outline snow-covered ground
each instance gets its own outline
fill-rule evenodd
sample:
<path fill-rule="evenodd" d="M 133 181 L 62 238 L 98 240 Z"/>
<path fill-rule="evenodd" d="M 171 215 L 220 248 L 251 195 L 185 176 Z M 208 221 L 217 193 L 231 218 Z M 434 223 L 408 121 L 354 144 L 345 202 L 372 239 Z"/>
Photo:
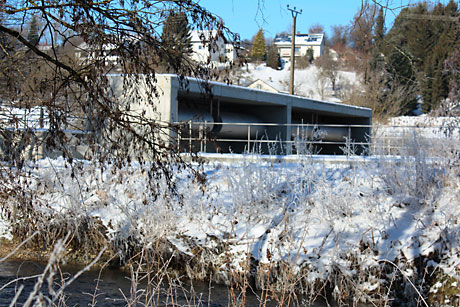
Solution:
<path fill-rule="evenodd" d="M 310 98 L 320 100 L 324 100 L 336 102 L 340 102 L 342 100 L 335 96 L 330 81 L 319 77 L 319 70 L 315 65 L 311 65 L 304 69 L 295 69 L 295 90 L 296 94 Z M 289 84 L 290 76 L 289 63 L 285 65 L 282 70 L 275 70 L 263 64 L 258 65 L 250 63 L 246 67 L 240 68 L 243 72 L 240 82 L 248 84 L 259 79 L 281 92 L 289 92 Z M 339 71 L 337 75 L 337 84 L 338 92 L 350 90 L 354 86 L 359 85 L 359 78 L 355 72 Z"/>
<path fill-rule="evenodd" d="M 106 164 L 103 170 L 87 162 L 80 162 L 76 176 L 72 178 L 72 169 L 66 166 L 63 159 L 40 161 L 29 170 L 28 191 L 34 194 L 34 208 L 43 214 L 43 222 L 56 223 L 67 217 L 89 216 L 101 220 L 113 245 L 135 238 L 141 244 L 148 244 L 160 238 L 166 238 L 179 253 L 213 264 L 217 279 L 227 281 L 229 266 L 225 264 L 230 260 L 232 270 L 244 272 L 247 262 L 256 263 L 260 274 L 264 267 L 274 263 L 290 263 L 296 273 L 304 275 L 308 282 L 325 281 L 338 271 L 346 276 L 354 277 L 380 268 L 381 261 L 386 260 L 399 263 L 400 269 L 410 276 L 414 274 L 411 263 L 420 256 L 428 257 L 436 252 L 441 255 L 441 261 L 431 263 L 448 274 L 456 277 L 456 267 L 460 262 L 460 235 L 458 201 L 460 197 L 460 180 L 448 171 L 456 162 L 451 160 L 441 163 L 433 163 L 412 158 L 400 158 L 396 161 L 378 160 L 358 166 L 343 164 L 339 166 L 313 162 L 307 157 L 300 157 L 296 163 L 275 163 L 244 161 L 236 164 L 212 163 L 203 166 L 208 180 L 205 186 L 195 183 L 190 173 L 185 172 L 177 175 L 178 193 L 184 197 L 181 202 L 172 197 L 155 198 L 147 187 L 148 176 L 139 165 L 118 169 Z M 361 290 L 368 291 L 383 283 L 375 276 L 369 276 Z M 123 246 L 119 244 L 119 252 L 124 253 Z M 10 200 L 10 206 L 15 206 L 15 200 Z"/>
<path fill-rule="evenodd" d="M 294 162 L 267 162 L 252 155 L 233 162 L 210 162 L 202 166 L 207 180 L 204 185 L 196 181 L 190 171 L 178 172 L 173 180 L 177 186 L 177 195 L 169 193 L 165 182 L 160 179 L 155 194 L 149 188 L 148 164 L 142 166 L 135 163 L 121 168 L 108 164 L 100 165 L 86 161 L 78 161 L 70 168 L 63 159 L 41 160 L 29 167 L 19 183 L 31 199 L 33 207 L 40 215 L 37 219 L 37 230 L 47 231 L 49 224 L 58 224 L 71 216 L 77 224 L 79 218 L 88 217 L 100 220 L 105 227 L 109 241 L 122 257 L 127 255 L 127 243 L 135 239 L 138 244 L 148 246 L 159 239 L 165 239 L 178 254 L 192 261 L 196 267 L 188 269 L 189 276 L 196 278 L 207 278 L 213 272 L 212 278 L 227 282 L 231 271 L 250 272 L 258 280 L 270 270 L 276 271 L 273 284 L 283 285 L 283 273 L 279 265 L 288 264 L 301 285 L 313 285 L 342 275 L 352 281 L 357 295 L 366 295 L 388 283 L 395 275 L 381 276 L 384 265 L 391 263 L 407 278 L 415 280 L 419 273 L 415 263 L 421 259 L 430 272 L 440 272 L 456 280 L 460 261 L 460 167 L 458 154 L 460 147 L 457 137 L 454 149 L 437 148 L 438 159 L 432 160 L 423 147 L 411 145 L 415 150 L 412 156 L 377 157 L 357 163 L 328 164 L 300 154 Z M 5 212 L 14 212 L 23 200 L 11 198 L 4 204 Z M 11 237 L 4 214 L 0 226 L 0 236 Z"/>

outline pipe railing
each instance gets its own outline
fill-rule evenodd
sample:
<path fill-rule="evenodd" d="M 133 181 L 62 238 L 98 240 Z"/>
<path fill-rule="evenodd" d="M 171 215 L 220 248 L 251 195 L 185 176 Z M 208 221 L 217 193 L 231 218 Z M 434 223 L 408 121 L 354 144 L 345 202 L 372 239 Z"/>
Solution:
<path fill-rule="evenodd" d="M 281 134 L 288 134 L 287 130 L 283 132 L 279 131 L 274 139 L 268 138 L 268 132 L 264 135 L 251 138 L 251 128 L 261 126 L 267 128 L 273 127 L 278 128 L 282 128 L 291 127 L 291 136 L 293 133 L 292 127 L 295 128 L 296 135 L 300 136 L 306 133 L 307 130 L 312 129 L 310 133 L 318 132 L 319 134 L 327 132 L 320 129 L 323 128 L 348 128 L 347 134 L 342 141 L 326 141 L 321 139 L 320 135 L 314 136 L 306 141 L 312 144 L 330 144 L 337 145 L 344 144 L 351 139 L 352 129 L 359 128 L 372 129 L 372 125 L 351 125 L 329 124 L 288 124 L 266 123 L 223 123 L 186 121 L 174 123 L 179 129 L 178 141 L 191 142 L 208 142 L 206 141 L 222 142 L 245 143 L 250 148 L 251 144 L 258 143 L 275 143 L 293 144 L 296 140 L 281 140 Z M 247 126 L 247 133 L 245 138 L 238 137 L 230 138 L 221 138 L 217 132 L 214 136 L 211 130 L 215 125 L 230 126 Z M 356 145 L 368 145 L 369 141 L 352 141 Z M 192 127 L 200 127 L 197 129 L 192 129 Z"/>
<path fill-rule="evenodd" d="M 175 124 L 181 127 L 188 127 L 188 129 L 179 129 L 178 134 L 178 140 L 179 144 L 188 143 L 187 149 L 191 152 L 194 143 L 199 143 L 199 150 L 195 148 L 196 151 L 207 152 L 207 147 L 212 143 L 218 143 L 223 142 L 233 144 L 238 143 L 242 144 L 244 143 L 247 151 L 258 145 L 265 144 L 279 144 L 285 149 L 295 149 L 296 144 L 302 143 L 308 145 L 334 145 L 342 147 L 346 151 L 355 148 L 359 148 L 366 149 L 367 154 L 394 154 L 407 147 L 409 143 L 413 141 L 414 136 L 425 142 L 429 141 L 436 143 L 450 141 L 460 141 L 460 126 L 446 126 L 394 125 L 390 126 L 386 125 L 370 125 L 352 124 L 348 125 L 340 124 L 307 124 L 303 123 L 293 124 L 261 123 L 223 123 L 201 122 L 187 121 L 189 122 L 180 122 Z M 309 129 L 315 129 L 320 132 L 322 128 L 343 128 L 347 129 L 347 133 L 343 136 L 343 140 L 331 140 L 327 141 L 319 137 L 305 137 L 306 133 L 302 133 Z M 216 125 L 229 126 L 247 126 L 247 136 L 243 138 L 242 137 L 226 138 L 219 137 L 219 134 L 213 134 L 210 128 Z M 267 132 L 264 136 L 251 137 L 251 129 L 256 126 L 262 126 L 268 128 L 274 127 L 279 129 L 275 138 L 269 138 Z M 364 129 L 368 131 L 363 137 L 363 131 L 355 134 L 352 131 L 356 129 Z M 288 135 L 288 126 L 291 131 L 289 139 L 282 139 L 281 134 Z M 191 127 L 199 127 L 197 131 Z M 358 133 L 359 139 L 355 138 Z M 293 135 L 293 129 L 296 129 Z"/>
<path fill-rule="evenodd" d="M 415 135 L 424 146 L 432 148 L 434 153 L 439 146 L 451 146 L 460 142 L 460 126 L 453 124 L 432 126 L 398 125 L 324 124 L 295 123 L 291 124 L 263 123 L 229 123 L 198 121 L 188 121 L 186 122 L 177 122 L 172 125 L 173 129 L 177 129 L 177 141 L 183 151 L 188 152 L 196 151 L 207 152 L 211 150 L 209 146 L 221 143 L 238 144 L 245 147 L 246 152 L 258 146 L 277 144 L 281 152 L 288 153 L 296 151 L 298 146 L 334 146 L 342 148 L 348 153 L 356 148 L 364 150 L 369 154 L 396 154 L 413 143 Z M 4 117 L 0 119 L 0 126 L 4 126 L 8 130 L 34 129 L 38 132 L 47 129 L 46 117 L 42 119 L 37 118 L 36 114 L 30 116 L 22 115 L 15 121 Z M 343 139 L 324 139 L 314 133 L 336 128 L 342 129 Z M 85 119 L 77 117 L 68 118 L 68 126 L 64 132 L 74 134 L 83 134 L 90 133 L 82 127 L 77 129 L 72 125 L 72 121 L 80 121 Z M 228 137 L 228 131 L 232 126 L 239 127 L 237 137 Z M 227 136 L 219 136 L 219 126 L 226 127 Z M 253 132 L 260 131 L 262 126 L 266 132 L 263 136 Z M 15 127 L 7 124 L 16 123 Z M 246 130 L 240 128 L 246 126 Z"/>

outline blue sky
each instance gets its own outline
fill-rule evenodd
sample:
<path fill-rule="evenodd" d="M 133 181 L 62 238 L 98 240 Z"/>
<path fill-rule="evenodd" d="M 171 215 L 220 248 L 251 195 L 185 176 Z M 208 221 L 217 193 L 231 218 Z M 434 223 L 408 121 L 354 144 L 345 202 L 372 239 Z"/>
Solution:
<path fill-rule="evenodd" d="M 266 38 L 274 37 L 276 33 L 289 30 L 292 24 L 292 17 L 290 12 L 286 8 L 287 4 L 298 9 L 302 9 L 303 13 L 297 17 L 297 30 L 305 34 L 311 25 L 319 23 L 323 25 L 329 35 L 331 25 L 345 25 L 350 24 L 351 20 L 361 6 L 362 0 L 262 0 L 199 0 L 198 3 L 213 13 L 223 18 L 226 25 L 234 32 L 239 33 L 242 39 L 251 39 L 256 33 L 260 27 L 264 29 Z M 390 8 L 396 8 L 409 4 L 413 4 L 417 2 L 416 0 L 377 0 L 381 3 L 387 3 Z M 387 28 L 391 27 L 395 15 L 398 11 L 391 11 L 387 10 Z"/>

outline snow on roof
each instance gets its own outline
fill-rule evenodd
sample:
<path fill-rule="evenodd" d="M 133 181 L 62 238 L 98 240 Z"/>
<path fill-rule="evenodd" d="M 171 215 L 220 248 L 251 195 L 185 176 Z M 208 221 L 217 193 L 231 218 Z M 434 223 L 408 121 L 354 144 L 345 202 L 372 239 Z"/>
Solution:
<path fill-rule="evenodd" d="M 316 45 L 320 45 L 323 41 L 324 37 L 324 33 L 312 33 L 308 34 L 296 34 L 295 39 L 296 37 L 296 44 Z M 289 43 L 290 45 L 291 41 L 292 35 L 282 34 L 280 35 L 276 35 L 275 40 L 275 44 L 282 44 Z"/>
<path fill-rule="evenodd" d="M 225 43 L 226 42 L 228 41 L 223 36 L 219 36 L 217 30 L 195 30 L 191 31 L 191 42 L 197 42 L 208 41 L 212 39 L 220 38 L 224 39 Z"/>

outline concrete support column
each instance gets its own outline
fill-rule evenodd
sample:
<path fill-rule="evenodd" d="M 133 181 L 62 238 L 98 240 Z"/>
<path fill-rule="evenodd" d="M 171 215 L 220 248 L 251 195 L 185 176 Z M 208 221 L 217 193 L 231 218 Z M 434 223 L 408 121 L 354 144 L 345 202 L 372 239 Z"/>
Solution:
<path fill-rule="evenodd" d="M 159 114 L 159 119 L 162 124 L 166 125 L 174 123 L 178 121 L 178 92 L 180 86 L 176 78 L 172 78 L 168 76 L 158 76 L 158 87 L 161 91 L 157 107 L 157 111 Z M 164 135 L 168 140 L 164 140 L 173 144 L 177 138 L 177 133 L 173 129 L 169 129 Z"/>

